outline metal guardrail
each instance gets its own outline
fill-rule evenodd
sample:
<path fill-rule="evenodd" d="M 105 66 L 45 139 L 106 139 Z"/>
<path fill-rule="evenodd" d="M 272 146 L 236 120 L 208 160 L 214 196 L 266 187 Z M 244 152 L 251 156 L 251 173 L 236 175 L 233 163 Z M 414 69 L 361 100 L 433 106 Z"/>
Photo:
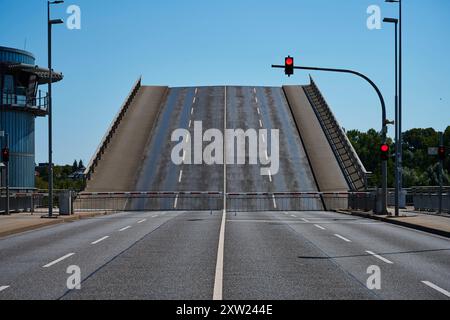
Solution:
<path fill-rule="evenodd" d="M 430 192 L 428 193 L 417 193 L 413 195 L 414 201 L 414 206 L 415 210 L 419 211 L 423 211 L 427 212 L 436 213 L 439 211 L 439 201 L 440 195 L 437 193 Z M 450 193 L 442 193 L 442 212 L 450 214 Z"/>
<path fill-rule="evenodd" d="M 346 134 L 342 129 L 319 89 L 311 77 L 311 85 L 304 87 L 304 91 L 310 102 L 333 151 L 350 188 L 354 191 L 362 191 L 367 189 L 367 179 L 368 173 L 358 156 Z"/>
<path fill-rule="evenodd" d="M 85 173 L 87 180 L 90 180 L 91 176 L 98 164 L 101 159 L 103 154 L 110 142 L 114 134 L 121 122 L 126 113 L 134 98 L 141 86 L 142 77 L 140 77 L 134 85 L 127 98 L 114 119 L 110 127 L 107 131 L 95 153 L 93 157 L 90 161 L 86 169 Z"/>
<path fill-rule="evenodd" d="M 122 193 L 81 193 L 77 196 L 73 206 L 75 211 L 111 211 L 115 212 L 120 211 L 183 211 L 187 210 L 208 211 L 223 210 L 223 194 L 219 192 L 124 192 Z"/>
<path fill-rule="evenodd" d="M 219 192 L 133 192 L 111 193 L 79 193 L 74 203 L 74 211 L 182 211 L 197 210 L 195 211 L 223 210 L 223 193 Z M 297 192 L 299 193 L 230 193 L 226 194 L 227 211 L 236 212 L 283 211 L 314 211 L 348 209 L 348 193 L 322 193 L 318 192 L 306 193 Z"/>

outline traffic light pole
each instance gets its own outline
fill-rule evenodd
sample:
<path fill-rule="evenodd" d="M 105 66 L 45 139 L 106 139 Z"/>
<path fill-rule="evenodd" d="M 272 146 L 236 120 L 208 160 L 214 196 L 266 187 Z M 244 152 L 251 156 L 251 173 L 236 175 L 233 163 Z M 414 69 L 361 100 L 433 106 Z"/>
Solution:
<path fill-rule="evenodd" d="M 387 118 L 385 101 L 382 95 L 380 90 L 372 80 L 363 74 L 352 70 L 346 69 L 325 68 L 315 67 L 293 66 L 294 69 L 315 71 L 319 71 L 341 73 L 352 74 L 362 78 L 370 84 L 376 92 L 379 98 L 382 110 L 382 142 L 384 145 L 387 141 L 387 125 L 388 123 Z M 382 197 L 381 206 L 382 204 L 381 212 L 377 212 L 380 214 L 388 214 L 387 207 L 387 160 L 382 160 Z M 272 68 L 285 68 L 285 65 L 272 65 Z"/>
<path fill-rule="evenodd" d="M 443 192 L 443 169 L 444 161 L 441 157 L 439 160 L 439 207 L 438 214 L 442 214 L 442 210 Z M 441 131 L 439 134 L 440 143 L 440 147 L 443 147 L 444 145 L 444 139 L 443 134 Z"/>

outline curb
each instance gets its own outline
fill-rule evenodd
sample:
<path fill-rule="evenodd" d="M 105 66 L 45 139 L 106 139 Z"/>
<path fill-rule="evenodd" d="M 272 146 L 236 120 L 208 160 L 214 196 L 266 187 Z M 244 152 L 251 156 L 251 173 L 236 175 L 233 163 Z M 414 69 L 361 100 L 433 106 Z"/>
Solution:
<path fill-rule="evenodd" d="M 46 222 L 27 226 L 14 229 L 2 232 L 0 232 L 0 238 L 2 238 L 13 235 L 25 232 L 36 230 L 43 228 L 52 226 L 64 223 L 74 222 L 82 219 L 91 218 L 99 216 L 104 216 L 114 214 L 113 212 L 95 212 L 97 213 L 92 213 L 69 216 L 52 220 L 47 220 Z"/>
<path fill-rule="evenodd" d="M 386 218 L 384 217 L 378 216 L 368 213 L 357 212 L 335 211 L 338 213 L 366 218 L 370 219 L 384 222 L 405 227 L 437 235 L 445 237 L 450 239 L 450 232 L 420 225 L 390 218 Z"/>

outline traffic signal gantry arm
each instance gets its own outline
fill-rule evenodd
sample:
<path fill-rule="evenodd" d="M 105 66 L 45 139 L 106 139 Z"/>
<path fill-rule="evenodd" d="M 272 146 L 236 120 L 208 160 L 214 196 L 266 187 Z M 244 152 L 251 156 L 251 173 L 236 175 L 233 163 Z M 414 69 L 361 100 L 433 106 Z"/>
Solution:
<path fill-rule="evenodd" d="M 374 82 L 370 78 L 359 72 L 352 70 L 344 69 L 313 67 L 297 66 L 289 66 L 291 70 L 297 69 L 300 70 L 304 70 L 319 71 L 339 73 L 353 74 L 363 79 L 371 85 L 376 92 L 379 98 L 381 104 L 382 112 L 382 143 L 386 145 L 387 139 L 387 127 L 388 123 L 386 110 L 386 106 L 384 98 L 380 90 Z M 387 160 L 383 160 L 382 163 L 382 212 L 380 212 L 385 214 L 388 213 L 387 208 Z M 286 65 L 272 65 L 272 68 L 281 68 L 286 70 L 287 66 L 287 63 L 285 59 Z"/>
<path fill-rule="evenodd" d="M 376 92 L 379 98 L 381 104 L 382 112 L 382 133 L 383 143 L 385 143 L 387 139 L 387 119 L 386 106 L 384 98 L 382 95 L 380 90 L 374 82 L 370 78 L 359 72 L 347 69 L 325 68 L 315 67 L 293 66 L 293 69 L 305 70 L 320 71 L 352 74 L 364 79 L 371 85 Z M 284 68 L 287 66 L 281 65 L 272 65 L 272 68 Z"/>

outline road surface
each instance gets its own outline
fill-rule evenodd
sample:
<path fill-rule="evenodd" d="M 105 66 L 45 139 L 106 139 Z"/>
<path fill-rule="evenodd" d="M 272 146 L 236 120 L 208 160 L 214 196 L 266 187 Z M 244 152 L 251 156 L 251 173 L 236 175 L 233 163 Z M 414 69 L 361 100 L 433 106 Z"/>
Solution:
<path fill-rule="evenodd" d="M 224 299 L 450 299 L 450 240 L 433 235 L 388 224 L 335 213 L 319 211 L 315 212 L 268 212 L 227 214 L 225 226 L 222 287 Z M 17 299 L 213 299 L 217 258 L 222 212 L 200 212 L 156 212 L 122 213 L 65 224 L 0 239 L 0 300 Z M 81 290 L 67 290 L 67 268 L 73 265 L 80 267 L 82 277 Z M 368 270 L 372 266 L 379 266 L 381 273 L 381 290 L 367 289 Z"/>

